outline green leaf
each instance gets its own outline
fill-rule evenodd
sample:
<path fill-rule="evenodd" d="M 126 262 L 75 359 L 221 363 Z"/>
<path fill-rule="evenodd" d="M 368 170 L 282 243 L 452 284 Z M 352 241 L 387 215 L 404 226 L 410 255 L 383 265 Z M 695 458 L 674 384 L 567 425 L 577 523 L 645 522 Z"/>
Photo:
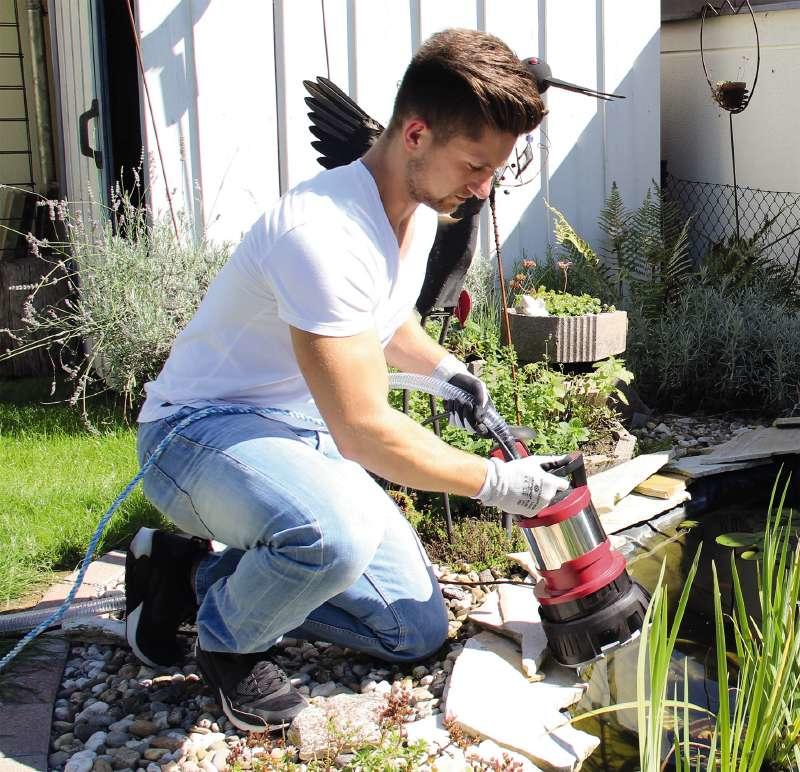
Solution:
<path fill-rule="evenodd" d="M 733 548 L 754 547 L 763 543 L 763 534 L 748 532 L 729 532 L 731 533 L 722 534 L 716 537 L 715 542 L 721 546 Z"/>

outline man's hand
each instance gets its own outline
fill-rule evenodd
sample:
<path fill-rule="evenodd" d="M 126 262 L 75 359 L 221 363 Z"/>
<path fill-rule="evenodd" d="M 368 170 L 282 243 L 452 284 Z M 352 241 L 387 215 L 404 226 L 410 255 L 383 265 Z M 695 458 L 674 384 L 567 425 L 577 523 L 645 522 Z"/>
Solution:
<path fill-rule="evenodd" d="M 437 365 L 431 376 L 445 381 L 469 394 L 473 400 L 473 405 L 454 400 L 444 400 L 444 407 L 448 414 L 448 422 L 452 425 L 465 430 L 483 438 L 490 438 L 483 421 L 485 415 L 488 408 L 495 409 L 486 386 L 482 380 L 468 372 L 465 364 L 449 353 Z"/>
<path fill-rule="evenodd" d="M 530 456 L 505 462 L 495 458 L 488 459 L 489 466 L 486 479 L 481 489 L 475 497 L 487 506 L 494 506 L 513 515 L 531 517 L 550 504 L 557 492 L 564 490 L 569 486 L 569 481 L 545 471 L 542 467 L 553 462 L 563 463 L 567 456 Z"/>

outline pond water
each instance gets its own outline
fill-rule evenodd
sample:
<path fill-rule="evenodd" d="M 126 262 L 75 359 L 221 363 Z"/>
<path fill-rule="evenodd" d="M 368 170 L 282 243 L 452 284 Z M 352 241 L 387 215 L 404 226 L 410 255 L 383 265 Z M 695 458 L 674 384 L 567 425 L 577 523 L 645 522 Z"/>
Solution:
<path fill-rule="evenodd" d="M 699 523 L 689 530 L 681 527 L 682 516 L 673 517 L 671 527 L 652 529 L 652 537 L 628 557 L 630 574 L 649 592 L 655 587 L 664 560 L 666 565 L 665 576 L 670 598 L 670 619 L 696 551 L 702 545 L 700 564 L 671 664 L 672 682 L 679 685 L 679 698 L 683 695 L 684 666 L 688 672 L 689 700 L 697 705 L 716 712 L 718 696 L 714 650 L 714 627 L 712 561 L 716 563 L 724 608 L 732 601 L 731 549 L 715 543 L 718 535 L 733 532 L 757 532 L 763 530 L 771 491 L 778 471 L 776 467 L 768 466 L 697 481 L 691 488 L 694 500 L 685 507 L 685 518 Z M 601 745 L 585 763 L 583 769 L 589 772 L 633 772 L 640 769 L 635 710 L 630 709 L 575 723 L 576 727 L 601 737 Z M 573 711 L 573 716 L 600 707 L 636 700 L 636 675 L 639 641 L 633 641 L 583 671 L 590 688 Z M 755 615 L 758 605 L 756 562 L 737 559 L 737 567 L 749 611 Z M 701 738 L 711 736 L 708 722 L 696 714 L 698 720 L 692 727 L 693 734 Z M 669 755 L 672 739 L 665 736 L 662 751 L 664 759 Z M 796 490 L 791 499 L 797 501 Z"/>

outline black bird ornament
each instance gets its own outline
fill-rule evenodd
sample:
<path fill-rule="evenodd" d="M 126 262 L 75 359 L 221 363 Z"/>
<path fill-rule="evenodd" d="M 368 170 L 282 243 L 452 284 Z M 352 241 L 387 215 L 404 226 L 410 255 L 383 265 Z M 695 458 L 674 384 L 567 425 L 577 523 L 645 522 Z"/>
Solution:
<path fill-rule="evenodd" d="M 324 168 L 329 169 L 348 164 L 365 154 L 384 130 L 383 126 L 359 107 L 357 103 L 326 77 L 318 77 L 315 82 L 304 79 L 303 83 L 309 95 L 304 99 L 309 108 L 310 130 L 315 139 L 310 144 L 320 154 L 318 161 Z M 480 211 L 484 204 L 483 200 L 473 197 L 466 201 L 451 215 L 441 215 L 434 243 L 429 256 L 426 274 L 416 308 L 424 318 L 437 308 L 451 313 L 458 307 L 465 277 L 475 251 Z M 521 60 L 535 81 L 541 95 L 551 86 L 607 101 L 623 97 L 582 87 L 553 77 L 550 67 L 541 59 L 532 57 Z"/>

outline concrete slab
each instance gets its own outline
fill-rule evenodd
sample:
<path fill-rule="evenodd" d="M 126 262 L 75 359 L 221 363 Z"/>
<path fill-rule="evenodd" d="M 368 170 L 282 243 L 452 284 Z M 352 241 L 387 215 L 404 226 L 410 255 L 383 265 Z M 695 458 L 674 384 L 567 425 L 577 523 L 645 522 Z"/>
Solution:
<path fill-rule="evenodd" d="M 738 462 L 709 462 L 709 455 L 687 456 L 670 461 L 664 471 L 674 472 L 692 480 L 765 465 L 770 464 L 770 459 L 761 459 Z"/>
<path fill-rule="evenodd" d="M 546 677 L 540 669 L 548 654 L 548 644 L 539 616 L 538 605 L 533 595 L 532 585 L 519 586 L 509 585 L 499 585 L 498 589 L 489 593 L 481 606 L 469 615 L 469 619 L 484 627 L 511 638 L 519 644 L 521 650 L 520 665 L 523 672 L 530 681 L 540 681 Z"/>
<path fill-rule="evenodd" d="M 611 511 L 600 514 L 600 520 L 607 534 L 613 534 L 635 525 L 649 520 L 680 505 L 691 498 L 689 491 L 684 490 L 669 499 L 661 499 L 635 494 L 626 495 Z"/>
<path fill-rule="evenodd" d="M 502 746 L 521 753 L 542 769 L 569 771 L 579 769 L 583 761 L 599 743 L 599 739 L 569 725 L 568 720 L 560 710 L 576 702 L 584 691 L 580 685 L 561 686 L 547 680 L 531 684 L 519 668 L 519 653 L 514 643 L 491 632 L 484 632 L 470 639 L 457 659 L 451 675 L 446 701 L 446 713 L 454 718 L 468 734 L 492 740 Z"/>
<path fill-rule="evenodd" d="M 773 426 L 779 428 L 800 428 L 800 417 L 796 416 L 792 417 L 786 417 L 778 418 L 773 421 Z"/>
<path fill-rule="evenodd" d="M 77 599 L 100 597 L 110 591 L 124 588 L 124 575 L 125 553 L 117 550 L 109 553 L 92 562 L 87 570 L 84 580 L 76 595 Z M 58 606 L 66 597 L 73 585 L 78 575 L 78 569 L 68 576 L 50 587 L 35 608 L 43 608 L 51 606 Z"/>
<path fill-rule="evenodd" d="M 524 552 L 509 553 L 505 556 L 522 567 L 534 580 L 538 581 L 540 575 L 536 566 L 534 559 L 529 551 L 522 551 Z"/>
<path fill-rule="evenodd" d="M 742 433 L 716 448 L 713 453 L 702 457 L 701 464 L 707 465 L 729 462 L 747 461 L 757 459 L 767 459 L 776 455 L 800 454 L 800 428 L 787 428 L 765 427 L 756 430 Z"/>
<path fill-rule="evenodd" d="M 69 650 L 69 642 L 58 635 L 49 634 L 39 638 L 22 651 L 0 676 L 0 713 L 3 725 L 0 731 L 0 772 L 15 772 L 19 770 L 46 770 L 49 746 L 53 704 L 60 685 L 64 666 Z M 120 551 L 114 551 L 94 561 L 88 568 L 84 582 L 77 594 L 77 598 L 96 598 L 116 589 L 123 589 L 125 554 Z M 49 588 L 35 608 L 40 609 L 54 609 L 62 603 L 71 589 L 78 574 L 77 570 L 68 577 L 54 584 Z"/>
<path fill-rule="evenodd" d="M 589 477 L 588 484 L 591 494 L 593 503 L 598 514 L 611 511 L 619 501 L 629 494 L 638 485 L 661 469 L 669 460 L 669 453 L 663 453 L 643 454 L 624 463 Z"/>

